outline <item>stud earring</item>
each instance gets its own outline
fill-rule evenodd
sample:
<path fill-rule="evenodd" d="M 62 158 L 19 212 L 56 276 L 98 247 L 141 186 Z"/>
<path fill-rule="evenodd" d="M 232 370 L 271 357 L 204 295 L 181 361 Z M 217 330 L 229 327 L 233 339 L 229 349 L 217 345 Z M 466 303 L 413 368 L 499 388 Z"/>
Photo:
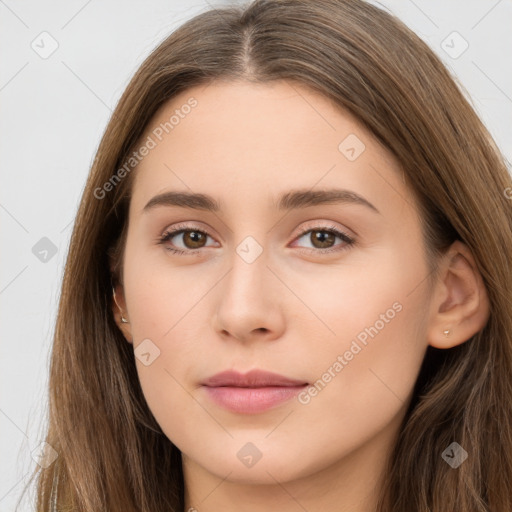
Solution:
<path fill-rule="evenodd" d="M 122 311 L 117 302 L 116 297 L 116 293 L 114 287 L 112 287 L 113 294 L 114 300 L 117 306 L 121 312 L 121 322 L 124 323 L 129 323 L 129 321 L 125 318 L 124 317 Z"/>
<path fill-rule="evenodd" d="M 450 330 L 446 330 L 444 331 L 443 332 L 446 337 L 448 337 L 450 333 Z"/>

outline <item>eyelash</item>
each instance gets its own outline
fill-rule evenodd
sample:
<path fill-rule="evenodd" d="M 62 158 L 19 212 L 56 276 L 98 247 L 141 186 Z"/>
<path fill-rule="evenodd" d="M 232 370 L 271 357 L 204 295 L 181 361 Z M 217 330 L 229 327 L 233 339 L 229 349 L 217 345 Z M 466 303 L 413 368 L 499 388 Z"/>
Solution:
<path fill-rule="evenodd" d="M 355 244 L 355 240 L 344 232 L 339 230 L 334 226 L 321 226 L 314 228 L 303 228 L 296 238 L 299 239 L 306 234 L 312 231 L 327 232 L 335 235 L 343 240 L 346 244 L 341 248 L 314 249 L 306 248 L 301 248 L 309 253 L 314 252 L 324 254 L 334 252 L 340 252 L 348 249 Z M 164 232 L 162 236 L 158 240 L 158 244 L 164 244 L 176 235 L 186 232 L 197 232 L 207 236 L 211 236 L 203 230 L 194 228 L 189 226 L 179 225 L 175 229 Z M 190 255 L 197 253 L 200 249 L 183 250 L 170 247 L 166 247 L 166 249 L 175 254 L 181 255 L 186 254 Z"/>

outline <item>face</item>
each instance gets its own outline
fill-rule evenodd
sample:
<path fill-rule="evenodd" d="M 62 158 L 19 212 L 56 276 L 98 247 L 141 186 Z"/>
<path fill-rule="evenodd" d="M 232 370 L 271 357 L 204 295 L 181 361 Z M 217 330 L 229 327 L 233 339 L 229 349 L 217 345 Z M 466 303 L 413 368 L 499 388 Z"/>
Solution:
<path fill-rule="evenodd" d="M 258 483 L 284 482 L 309 476 L 359 456 L 385 452 L 403 417 L 428 344 L 424 335 L 428 272 L 416 205 L 395 160 L 360 123 L 324 97 L 297 84 L 282 81 L 263 85 L 222 81 L 190 89 L 173 98 L 153 118 L 140 142 L 149 148 L 136 169 L 124 260 L 124 285 L 118 295 L 130 324 L 121 324 L 128 341 L 134 344 L 138 374 L 147 403 L 166 436 L 182 451 L 184 464 L 232 481 Z M 244 374 L 257 368 L 295 380 L 296 386 L 258 384 L 259 390 L 230 386 L 206 387 L 205 380 L 227 369 Z M 211 203 L 191 200 L 160 196 L 169 192 L 210 196 Z"/>

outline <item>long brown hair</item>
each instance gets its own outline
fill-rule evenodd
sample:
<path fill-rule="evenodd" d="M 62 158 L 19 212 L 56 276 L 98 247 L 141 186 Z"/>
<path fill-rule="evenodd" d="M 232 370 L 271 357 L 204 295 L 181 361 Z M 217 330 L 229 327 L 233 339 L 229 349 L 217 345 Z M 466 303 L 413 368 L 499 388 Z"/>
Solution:
<path fill-rule="evenodd" d="M 434 280 L 436 258 L 457 238 L 469 246 L 485 283 L 490 303 L 491 314 L 486 326 L 463 344 L 444 351 L 429 346 L 391 458 L 378 507 L 379 512 L 512 511 L 512 209 L 506 191 L 512 192 L 504 157 L 446 68 L 428 46 L 400 21 L 383 10 L 359 0 L 257 0 L 246 6 L 228 6 L 199 14 L 166 38 L 141 65 L 118 103 L 99 146 L 82 197 L 72 235 L 64 276 L 51 357 L 47 441 L 59 456 L 45 469 L 37 467 L 37 511 L 181 512 L 184 507 L 184 487 L 180 452 L 165 436 L 147 406 L 138 381 L 132 346 L 125 340 L 113 319 L 111 279 L 122 281 L 122 261 L 127 225 L 127 217 L 134 172 L 129 172 L 105 193 L 98 193 L 131 156 L 152 116 L 167 100 L 190 87 L 216 80 L 248 80 L 262 83 L 283 79 L 311 87 L 354 115 L 395 156 L 420 207 L 425 245 Z M 455 441 L 469 453 L 467 460 L 455 470 L 442 459 L 442 452 Z"/>

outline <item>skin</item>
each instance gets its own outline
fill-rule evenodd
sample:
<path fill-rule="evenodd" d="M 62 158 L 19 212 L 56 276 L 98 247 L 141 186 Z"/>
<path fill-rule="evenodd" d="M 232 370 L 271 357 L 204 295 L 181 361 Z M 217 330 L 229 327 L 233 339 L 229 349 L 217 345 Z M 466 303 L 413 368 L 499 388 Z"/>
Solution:
<path fill-rule="evenodd" d="M 141 141 L 193 96 L 199 103 L 140 163 L 136 169 L 124 262 L 123 285 L 118 285 L 113 310 L 118 326 L 134 349 L 147 338 L 161 351 L 148 367 L 136 358 L 137 370 L 146 401 L 165 434 L 182 451 L 186 493 L 186 510 L 213 511 L 255 511 L 340 510 L 353 512 L 373 510 L 386 459 L 396 440 L 427 347 L 448 348 L 464 342 L 484 327 L 490 313 L 487 294 L 470 249 L 457 240 L 439 262 L 441 271 L 433 290 L 426 287 L 428 271 L 417 208 L 411 191 L 406 188 L 398 163 L 357 120 L 317 93 L 286 80 L 266 85 L 226 81 L 189 89 L 167 102 L 151 121 Z M 365 329 L 371 326 L 397 302 L 402 307 L 355 356 L 306 405 L 295 399 L 259 414 L 236 414 L 211 402 L 199 383 L 224 369 L 265 369 L 314 384 Z M 380 213 L 359 204 L 322 204 L 283 213 L 272 206 L 281 194 L 299 188 L 318 190 L 337 187 L 352 190 L 371 202 Z M 142 214 L 143 207 L 154 196 L 168 190 L 206 193 L 222 204 L 218 213 L 161 205 Z M 321 231 L 332 225 L 356 239 L 352 247 L 336 236 L 326 245 L 315 244 L 312 231 L 300 236 L 301 227 Z M 199 245 L 185 232 L 160 245 L 157 238 L 180 222 L 209 234 Z M 250 264 L 235 251 L 247 236 L 252 236 L 264 251 Z M 355 134 L 366 149 L 352 162 L 337 147 L 350 134 Z M 249 468 L 236 455 L 248 441 L 262 453 L 259 461 Z M 197 251 L 195 255 L 173 255 L 166 247 Z M 323 254 L 322 247 L 331 247 L 339 251 Z M 129 322 L 120 322 L 120 309 Z"/>

